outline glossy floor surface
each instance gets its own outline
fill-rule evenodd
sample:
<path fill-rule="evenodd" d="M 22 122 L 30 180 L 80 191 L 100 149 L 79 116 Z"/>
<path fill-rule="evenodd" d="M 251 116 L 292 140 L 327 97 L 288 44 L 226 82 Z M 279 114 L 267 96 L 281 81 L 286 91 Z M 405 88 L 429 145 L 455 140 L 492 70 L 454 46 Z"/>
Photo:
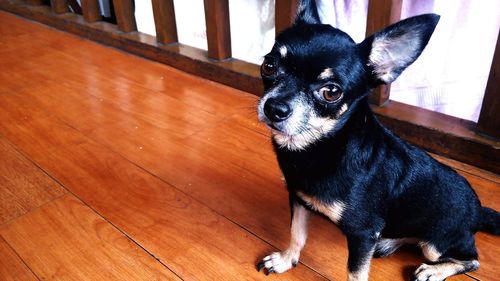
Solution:
<path fill-rule="evenodd" d="M 285 274 L 267 276 L 255 269 L 255 262 L 267 253 L 287 247 L 289 236 L 289 213 L 287 196 L 271 147 L 267 130 L 257 123 L 255 113 L 256 97 L 137 57 L 0 12 L 0 280 L 228 280 L 345 280 L 347 252 L 345 239 L 336 227 L 322 217 L 314 216 L 309 227 L 310 236 L 298 267 Z M 418 251 L 412 248 L 403 250 L 388 258 L 376 259 L 372 263 L 371 280 L 408 280 L 411 273 L 424 260 Z M 439 159 L 452 165 L 469 180 L 485 204 L 500 209 L 499 176 L 448 159 Z M 499 238 L 479 232 L 477 240 L 482 268 L 476 272 L 449 280 L 494 280 L 500 269 L 496 260 L 500 255 Z"/>

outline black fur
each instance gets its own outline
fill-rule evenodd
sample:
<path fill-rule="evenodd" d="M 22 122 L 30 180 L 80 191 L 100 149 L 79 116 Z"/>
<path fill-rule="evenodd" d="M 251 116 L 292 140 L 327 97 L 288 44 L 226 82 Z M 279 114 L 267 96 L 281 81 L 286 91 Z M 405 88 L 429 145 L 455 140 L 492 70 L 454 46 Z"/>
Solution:
<path fill-rule="evenodd" d="M 320 117 L 339 118 L 334 128 L 303 149 L 288 149 L 273 139 L 274 148 L 290 194 L 290 205 L 297 203 L 307 206 L 296 194 L 300 192 L 317 199 L 326 204 L 336 201 L 344 202 L 347 206 L 338 225 L 347 237 L 349 252 L 348 269 L 352 272 L 356 272 L 379 238 L 399 238 L 410 237 L 430 243 L 443 255 L 439 259 L 477 260 L 477 253 L 474 243 L 474 233 L 480 230 L 498 234 L 500 230 L 499 214 L 495 211 L 481 206 L 477 196 L 466 180 L 450 168 L 436 161 L 423 151 L 405 142 L 381 125 L 368 105 L 367 96 L 375 86 L 393 80 L 420 55 L 430 38 L 440 16 L 430 14 L 411 18 L 389 27 L 357 44 L 345 33 L 328 25 L 320 25 L 313 1 L 303 1 L 310 4 L 300 10 L 295 25 L 280 34 L 272 51 L 267 55 L 264 63 L 276 71 L 264 71 L 263 79 L 266 91 L 280 91 L 272 98 L 294 109 L 294 102 L 297 97 Z M 381 37 L 389 41 L 407 40 L 394 49 L 400 59 L 390 71 L 391 78 L 385 80 L 375 71 L 377 66 L 369 60 L 373 42 Z M 344 96 L 337 102 L 329 103 L 318 99 L 313 93 L 319 86 L 333 83 L 342 90 Z M 329 67 L 334 76 L 327 81 L 319 81 L 318 74 Z M 274 131 L 284 130 L 281 122 L 273 122 L 270 116 L 264 120 Z M 348 110 L 339 115 L 343 103 L 347 106 Z M 280 53 L 281 47 L 286 47 L 286 56 Z"/>

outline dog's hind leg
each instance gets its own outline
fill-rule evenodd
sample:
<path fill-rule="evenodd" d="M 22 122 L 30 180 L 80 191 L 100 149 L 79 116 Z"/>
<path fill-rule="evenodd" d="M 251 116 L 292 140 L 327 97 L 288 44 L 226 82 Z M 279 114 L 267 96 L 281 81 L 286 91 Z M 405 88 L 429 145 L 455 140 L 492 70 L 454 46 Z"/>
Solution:
<path fill-rule="evenodd" d="M 307 228 L 310 212 L 301 205 L 295 203 L 291 204 L 292 212 L 291 235 L 290 245 L 285 251 L 272 253 L 271 255 L 265 257 L 262 261 L 257 264 L 257 269 L 260 270 L 265 267 L 266 269 L 266 275 L 270 273 L 282 273 L 297 265 L 301 251 L 305 244 L 307 237 Z"/>
<path fill-rule="evenodd" d="M 449 260 L 439 262 L 431 265 L 427 264 L 422 264 L 415 272 L 414 281 L 441 281 L 446 279 L 447 277 L 468 272 L 473 271 L 479 268 L 479 262 L 476 260 L 461 261 L 453 259 L 447 259 Z"/>
<path fill-rule="evenodd" d="M 474 240 L 472 235 L 465 238 L 452 248 L 444 250 L 442 255 L 438 248 L 431 243 L 419 243 L 425 257 L 433 263 L 431 264 L 423 264 L 414 272 L 414 281 L 439 281 L 444 280 L 449 276 L 461 274 L 479 269 L 479 263 L 477 259 L 477 251 L 474 245 Z"/>

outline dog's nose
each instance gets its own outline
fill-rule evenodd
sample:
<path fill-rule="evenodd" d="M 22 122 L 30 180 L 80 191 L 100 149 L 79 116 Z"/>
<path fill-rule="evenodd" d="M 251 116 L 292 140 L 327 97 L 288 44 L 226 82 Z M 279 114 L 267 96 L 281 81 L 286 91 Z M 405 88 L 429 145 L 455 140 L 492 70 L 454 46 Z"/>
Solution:
<path fill-rule="evenodd" d="M 264 107 L 264 112 L 267 117 L 268 117 L 270 121 L 275 122 L 279 122 L 285 120 L 291 115 L 292 111 L 288 104 L 281 102 L 276 99 L 272 98 L 270 98 L 265 102 Z"/>

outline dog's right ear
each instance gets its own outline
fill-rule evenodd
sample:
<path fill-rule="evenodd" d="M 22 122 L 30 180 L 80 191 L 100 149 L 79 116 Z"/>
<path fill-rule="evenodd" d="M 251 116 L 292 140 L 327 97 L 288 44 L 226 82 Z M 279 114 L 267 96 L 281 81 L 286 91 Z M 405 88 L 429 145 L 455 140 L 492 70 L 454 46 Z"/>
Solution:
<path fill-rule="evenodd" d="M 372 73 L 374 78 L 377 82 L 387 84 L 393 82 L 402 72 L 405 69 L 417 59 L 427 44 L 440 18 L 437 14 L 425 14 L 418 16 L 408 18 L 390 26 L 365 39 L 359 46 Z"/>
<path fill-rule="evenodd" d="M 321 24 L 321 21 L 318 12 L 316 2 L 315 0 L 300 0 L 298 6 L 297 11 L 297 15 L 294 22 L 294 25 L 311 24 Z"/>

